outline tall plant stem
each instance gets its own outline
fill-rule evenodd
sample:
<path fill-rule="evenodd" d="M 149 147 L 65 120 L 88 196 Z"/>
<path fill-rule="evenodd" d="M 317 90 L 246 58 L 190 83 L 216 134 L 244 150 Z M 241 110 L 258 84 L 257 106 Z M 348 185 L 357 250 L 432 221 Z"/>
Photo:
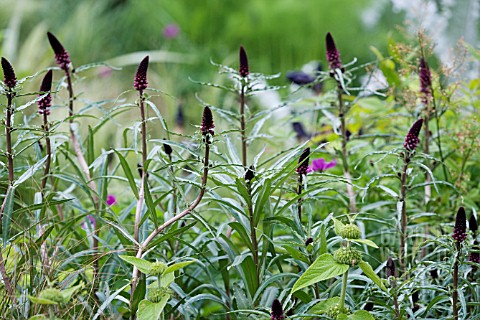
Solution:
<path fill-rule="evenodd" d="M 245 112 L 245 90 L 246 86 L 242 79 L 242 82 L 240 94 L 240 121 L 241 129 L 242 151 L 242 164 L 245 170 L 247 170 L 247 140 L 246 133 Z"/>
<path fill-rule="evenodd" d="M 6 204 L 8 194 L 13 185 L 14 179 L 14 169 L 13 156 L 11 135 L 13 130 L 13 126 L 11 122 L 13 111 L 13 106 L 12 102 L 15 94 L 10 88 L 7 92 L 7 103 L 5 125 L 6 134 L 7 154 L 8 173 L 9 183 L 4 201 L 1 207 L 0 222 L 0 230 L 2 225 L 3 216 Z M 6 290 L 10 299 L 15 300 L 14 288 L 12 285 L 11 280 L 7 273 L 4 260 L 3 255 L 1 248 L 0 249 L 0 273 L 2 277 Z"/>
<path fill-rule="evenodd" d="M 340 303 L 339 307 L 341 312 L 344 310 L 345 301 L 346 297 L 347 286 L 348 280 L 348 270 L 349 272 L 348 268 L 347 271 L 343 274 L 342 281 L 342 286 L 341 290 Z"/>
<path fill-rule="evenodd" d="M 453 320 L 458 320 L 458 275 L 461 250 L 461 243 L 457 241 L 456 244 L 456 251 L 453 274 L 453 290 L 452 295 L 453 315 Z"/>
<path fill-rule="evenodd" d="M 147 160 L 147 154 L 146 129 L 146 122 L 144 100 L 143 93 L 144 92 L 140 91 L 139 104 L 141 119 L 141 126 L 142 160 L 142 179 L 139 192 L 139 198 L 137 204 L 135 217 L 134 232 L 134 238 L 138 243 L 139 239 L 139 233 L 142 207 L 143 207 L 145 187 L 147 177 L 147 173 L 145 169 L 145 165 Z"/>
<path fill-rule="evenodd" d="M 343 100 L 343 90 L 340 82 L 337 80 L 337 94 L 339 106 L 339 115 L 341 126 L 341 148 L 343 160 L 343 165 L 344 177 L 347 182 L 347 192 L 349 199 L 349 206 L 350 212 L 355 213 L 357 212 L 356 196 L 354 190 L 348 162 L 347 140 L 348 141 L 346 125 L 345 112 L 346 112 L 345 107 Z"/>
<path fill-rule="evenodd" d="M 297 212 L 300 223 L 301 223 L 302 217 L 302 212 L 303 198 L 301 197 L 299 197 L 297 207 Z M 300 195 L 301 195 L 303 191 L 303 175 L 301 174 L 300 173 L 298 179 L 298 183 L 297 194 Z"/>
<path fill-rule="evenodd" d="M 138 247 L 136 257 L 138 258 L 142 258 L 143 253 L 147 248 L 151 241 L 160 233 L 169 226 L 186 216 L 198 206 L 205 193 L 209 167 L 208 168 L 210 146 L 206 143 L 205 153 L 204 166 L 201 185 L 200 191 L 193 203 L 180 213 L 174 216 L 163 224 L 154 230 Z M 134 266 L 132 277 L 132 287 L 130 301 L 131 306 L 133 302 L 133 294 L 135 290 L 137 283 L 139 275 L 139 270 Z M 131 319 L 135 319 L 135 314 L 132 313 Z"/>
<path fill-rule="evenodd" d="M 96 213 L 99 209 L 99 200 L 97 195 L 95 182 L 91 178 L 89 167 L 82 150 L 79 142 L 75 134 L 73 126 L 74 106 L 74 102 L 75 98 L 73 88 L 71 75 L 69 69 L 65 69 L 65 73 L 67 80 L 69 96 L 69 126 L 71 138 L 74 150 L 80 166 L 85 176 L 88 186 L 93 191 L 94 207 Z M 95 256 L 93 260 L 93 283 L 91 292 L 93 300 L 97 300 L 95 293 L 97 287 L 98 277 L 98 266 L 99 262 L 98 245 L 98 239 L 100 231 L 99 220 L 95 218 L 93 235 L 92 248 L 95 253 Z"/>
<path fill-rule="evenodd" d="M 46 160 L 45 165 L 44 172 L 41 184 L 41 188 L 42 198 L 44 198 L 44 194 L 47 180 L 48 178 L 48 174 L 50 173 L 51 159 L 51 143 L 49 135 L 49 131 L 48 116 L 46 112 L 44 112 L 43 115 L 43 127 L 45 135 L 46 149 Z"/>
<path fill-rule="evenodd" d="M 406 201 L 406 192 L 407 188 L 406 184 L 407 172 L 409 157 L 405 149 L 404 160 L 404 164 L 401 176 L 400 201 L 402 206 L 401 211 L 401 220 L 400 222 L 401 226 L 400 235 L 399 258 L 400 270 L 400 274 L 404 274 L 406 270 L 406 236 L 407 224 Z"/>
<path fill-rule="evenodd" d="M 260 270 L 258 250 L 259 250 L 258 245 L 256 230 L 256 225 L 255 221 L 253 208 L 252 203 L 252 198 L 251 181 L 248 181 L 247 184 L 248 194 L 250 198 L 250 200 L 247 206 L 248 208 L 249 219 L 250 225 L 250 235 L 252 243 L 253 251 L 252 250 L 252 255 L 256 269 L 256 274 L 257 284 L 261 283 L 260 282 Z"/>

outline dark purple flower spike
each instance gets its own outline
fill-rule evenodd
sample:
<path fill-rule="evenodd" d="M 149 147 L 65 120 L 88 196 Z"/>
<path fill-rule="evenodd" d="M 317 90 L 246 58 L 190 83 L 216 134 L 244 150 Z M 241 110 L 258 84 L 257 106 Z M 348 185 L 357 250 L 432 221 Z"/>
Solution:
<path fill-rule="evenodd" d="M 4 75 L 4 82 L 7 87 L 11 89 L 13 89 L 15 86 L 17 82 L 16 76 L 13 68 L 9 61 L 3 57 L 1 59 L 1 63 Z"/>
<path fill-rule="evenodd" d="M 335 70 L 339 69 L 343 72 L 344 72 L 344 68 L 342 67 L 342 63 L 340 57 L 339 51 L 337 49 L 333 38 L 330 32 L 328 32 L 326 36 L 326 55 L 330 70 L 331 70 L 329 75 L 334 76 Z"/>
<path fill-rule="evenodd" d="M 248 59 L 246 52 L 243 46 L 240 47 L 239 56 L 239 72 L 240 76 L 244 78 L 248 76 L 249 72 L 249 68 Z"/>
<path fill-rule="evenodd" d="M 476 233 L 478 230 L 478 223 L 476 218 L 474 214 L 475 213 L 472 213 L 469 219 L 469 228 L 473 233 L 475 238 Z"/>
<path fill-rule="evenodd" d="M 255 175 L 255 168 L 252 164 L 246 171 L 244 176 L 245 180 L 245 181 L 250 182 L 254 179 Z"/>
<path fill-rule="evenodd" d="M 71 64 L 71 61 L 68 53 L 63 46 L 59 41 L 52 33 L 48 32 L 47 31 L 47 35 L 51 46 L 54 52 L 56 61 L 60 68 L 66 71 L 67 71 Z"/>
<path fill-rule="evenodd" d="M 389 257 L 388 261 L 387 262 L 385 271 L 386 273 L 386 277 L 387 279 L 392 276 L 396 278 L 397 277 L 397 273 L 395 263 L 392 257 Z"/>
<path fill-rule="evenodd" d="M 475 240 L 473 245 L 472 248 L 473 251 L 469 254 L 469 261 L 480 264 L 480 249 L 479 242 Z"/>
<path fill-rule="evenodd" d="M 48 94 L 47 95 L 40 99 L 37 103 L 39 108 L 38 112 L 40 113 L 38 114 L 44 114 L 49 115 L 50 113 L 51 102 L 52 100 L 50 91 L 51 91 L 52 81 L 52 77 L 53 73 L 52 70 L 49 70 L 44 77 L 41 84 L 40 88 L 40 92 L 39 96 L 43 96 L 46 92 Z"/>
<path fill-rule="evenodd" d="M 303 150 L 298 161 L 299 166 L 298 167 L 296 170 L 297 174 L 302 175 L 306 175 L 308 172 L 308 168 L 310 152 L 310 148 L 307 148 Z"/>
<path fill-rule="evenodd" d="M 203 113 L 201 125 L 201 129 L 202 135 L 208 135 L 206 134 L 214 135 L 214 125 L 213 116 L 211 110 L 208 106 L 205 106 Z"/>
<path fill-rule="evenodd" d="M 272 304 L 271 309 L 271 320 L 281 320 L 285 319 L 285 317 L 282 304 L 281 303 L 278 299 L 275 299 Z"/>
<path fill-rule="evenodd" d="M 420 70 L 419 74 L 420 80 L 420 93 L 422 93 L 422 102 L 427 105 L 429 101 L 432 96 L 431 87 L 432 84 L 431 79 L 431 73 L 428 65 L 424 58 L 421 58 L 420 63 Z"/>
<path fill-rule="evenodd" d="M 452 237 L 455 240 L 460 243 L 464 241 L 465 240 L 467 236 L 466 231 L 466 216 L 464 207 L 460 207 L 457 213 L 455 221 L 454 229 Z"/>
<path fill-rule="evenodd" d="M 139 91 L 142 92 L 146 89 L 148 84 L 147 77 L 147 73 L 149 62 L 149 56 L 146 56 L 140 63 L 137 70 L 134 80 L 134 88 Z"/>
<path fill-rule="evenodd" d="M 418 137 L 420 133 L 422 127 L 423 121 L 423 119 L 419 119 L 413 124 L 405 138 L 404 144 L 403 146 L 409 151 L 414 151 L 420 142 L 419 138 Z"/>

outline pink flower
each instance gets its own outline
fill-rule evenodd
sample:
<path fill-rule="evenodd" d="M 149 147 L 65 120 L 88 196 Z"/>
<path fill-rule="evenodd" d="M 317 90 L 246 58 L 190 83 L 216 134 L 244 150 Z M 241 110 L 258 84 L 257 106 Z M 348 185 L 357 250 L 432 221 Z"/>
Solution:
<path fill-rule="evenodd" d="M 116 204 L 117 201 L 115 196 L 111 194 L 110 193 L 107 197 L 106 203 L 108 206 L 112 206 L 112 205 Z"/>
<path fill-rule="evenodd" d="M 180 28 L 175 24 L 169 24 L 164 27 L 163 32 L 164 37 L 170 39 L 176 38 L 180 32 Z"/>
<path fill-rule="evenodd" d="M 308 167 L 307 173 L 308 172 L 314 172 L 318 171 L 323 172 L 328 169 L 332 168 L 336 165 L 336 161 L 334 158 L 332 161 L 328 162 L 324 161 L 326 160 L 322 158 L 320 158 L 312 161 L 312 165 Z"/>

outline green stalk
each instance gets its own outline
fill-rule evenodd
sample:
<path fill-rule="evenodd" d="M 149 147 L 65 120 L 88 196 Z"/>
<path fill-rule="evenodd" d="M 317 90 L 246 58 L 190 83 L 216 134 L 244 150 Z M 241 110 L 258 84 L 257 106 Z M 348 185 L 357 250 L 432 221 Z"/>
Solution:
<path fill-rule="evenodd" d="M 256 274 L 257 284 L 261 283 L 260 282 L 260 270 L 258 250 L 258 244 L 256 232 L 256 227 L 254 219 L 254 213 L 252 205 L 252 198 L 251 181 L 248 181 L 247 184 L 248 194 L 250 198 L 250 202 L 248 204 L 248 208 L 250 227 L 250 235 L 252 243 L 253 251 L 252 250 L 252 255 L 256 269 Z"/>
<path fill-rule="evenodd" d="M 339 308 L 341 312 L 343 312 L 345 304 L 346 294 L 348 278 L 348 274 L 349 270 L 348 268 L 347 270 L 343 275 L 342 282 L 342 286 L 340 300 Z"/>
<path fill-rule="evenodd" d="M 400 201 L 402 202 L 401 221 L 400 239 L 399 254 L 400 274 L 404 274 L 406 271 L 406 253 L 405 249 L 406 245 L 406 234 L 407 224 L 406 201 L 406 196 L 407 188 L 406 184 L 407 172 L 409 158 L 406 150 L 405 149 L 404 160 L 404 164 L 403 169 L 401 175 Z"/>
<path fill-rule="evenodd" d="M 453 320 L 458 320 L 458 277 L 459 267 L 461 248 L 461 243 L 458 241 L 456 241 L 456 251 L 453 274 L 452 276 L 453 278 L 453 290 L 452 295 L 453 315 Z"/>
<path fill-rule="evenodd" d="M 356 213 L 357 211 L 356 197 L 349 168 L 348 160 L 347 141 L 348 141 L 347 134 L 345 114 L 346 112 L 343 100 L 343 90 L 340 82 L 337 80 L 337 95 L 339 106 L 339 115 L 341 126 L 340 125 L 341 133 L 341 149 L 343 160 L 342 162 L 343 164 L 344 177 L 347 182 L 347 192 L 349 199 L 349 208 L 351 213 Z"/>
<path fill-rule="evenodd" d="M 242 82 L 240 94 L 240 119 L 241 129 L 242 151 L 242 164 L 245 170 L 247 170 L 247 142 L 246 133 L 245 112 L 245 83 L 242 79 Z"/>

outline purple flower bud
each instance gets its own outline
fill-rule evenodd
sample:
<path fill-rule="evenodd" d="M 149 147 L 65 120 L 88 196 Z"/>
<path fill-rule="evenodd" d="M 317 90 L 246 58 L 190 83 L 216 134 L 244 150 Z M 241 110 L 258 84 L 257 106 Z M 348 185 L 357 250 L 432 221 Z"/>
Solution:
<path fill-rule="evenodd" d="M 137 70 L 134 80 L 134 88 L 139 91 L 142 92 L 146 89 L 148 84 L 147 79 L 147 73 L 149 61 L 149 56 L 146 56 L 140 63 Z"/>
<path fill-rule="evenodd" d="M 246 171 L 244 176 L 245 180 L 245 181 L 249 182 L 254 179 L 255 175 L 255 168 L 252 164 Z"/>
<path fill-rule="evenodd" d="M 246 52 L 243 46 L 240 46 L 239 57 L 239 72 L 240 76 L 244 78 L 244 77 L 248 76 L 249 72 L 249 68 L 248 59 Z"/>
<path fill-rule="evenodd" d="M 432 84 L 431 79 L 431 73 L 428 65 L 424 58 L 421 58 L 420 63 L 420 70 L 419 74 L 420 80 L 420 93 L 422 93 L 422 102 L 427 105 L 429 101 L 432 96 L 431 87 Z"/>
<path fill-rule="evenodd" d="M 37 104 L 38 104 L 39 110 L 38 109 L 39 114 L 44 114 L 48 115 L 50 114 L 50 110 L 52 98 L 50 93 L 52 84 L 52 74 L 53 74 L 52 70 L 49 70 L 44 77 L 40 87 L 40 92 L 39 96 L 41 96 L 45 94 L 45 93 L 49 93 L 38 101 Z"/>
<path fill-rule="evenodd" d="M 307 147 L 307 148 L 303 150 L 299 158 L 298 163 L 299 164 L 296 170 L 297 174 L 302 175 L 306 175 L 308 172 L 308 168 L 310 152 L 310 148 Z"/>
<path fill-rule="evenodd" d="M 452 237 L 455 240 L 460 243 L 464 241 L 465 240 L 467 236 L 466 231 L 466 216 L 464 207 L 460 207 L 457 213 L 455 221 L 454 229 Z"/>
<path fill-rule="evenodd" d="M 414 151 L 420 142 L 419 138 L 418 138 L 423 123 L 423 119 L 419 119 L 413 124 L 405 138 L 404 144 L 403 146 L 409 151 Z"/>
<path fill-rule="evenodd" d="M 282 304 L 281 303 L 278 299 L 275 299 L 272 304 L 271 309 L 271 320 L 281 320 L 285 319 L 285 317 Z"/>
<path fill-rule="evenodd" d="M 106 201 L 106 204 L 109 206 L 111 206 L 117 203 L 117 200 L 115 196 L 111 194 L 108 194 Z"/>
<path fill-rule="evenodd" d="M 163 143 L 163 147 L 164 151 L 167 155 L 171 155 L 173 151 L 172 147 L 169 145 L 165 143 Z"/>
<path fill-rule="evenodd" d="M 184 127 L 185 119 L 183 108 L 184 107 L 180 104 L 178 107 L 176 115 L 175 120 L 176 125 L 182 128 Z"/>
<path fill-rule="evenodd" d="M 165 26 L 163 30 L 163 34 L 165 38 L 170 39 L 176 38 L 179 34 L 180 33 L 180 29 L 178 25 L 174 24 L 169 24 Z"/>
<path fill-rule="evenodd" d="M 386 277 L 387 279 L 392 276 L 396 278 L 397 276 L 396 268 L 395 263 L 392 257 L 389 257 L 388 261 L 387 262 L 385 271 L 386 273 Z"/>
<path fill-rule="evenodd" d="M 326 36 L 326 55 L 330 70 L 330 75 L 333 76 L 336 69 L 340 69 L 343 73 L 344 69 L 342 65 L 339 52 L 336 47 L 334 40 L 330 32 L 328 32 Z"/>
<path fill-rule="evenodd" d="M 208 106 L 205 106 L 203 113 L 201 125 L 201 129 L 202 135 L 208 135 L 206 134 L 214 135 L 214 125 L 213 116 L 211 110 Z"/>
<path fill-rule="evenodd" d="M 4 82 L 7 87 L 11 89 L 14 88 L 17 82 L 16 76 L 13 68 L 9 61 L 3 57 L 1 59 L 1 63 L 4 75 Z"/>
<path fill-rule="evenodd" d="M 305 242 L 305 246 L 309 246 L 308 245 L 313 243 L 314 242 L 313 238 L 309 237 Z"/>
<path fill-rule="evenodd" d="M 475 235 L 478 229 L 478 225 L 477 220 L 474 214 L 475 213 L 472 213 L 469 219 L 469 228 L 474 234 Z"/>
<path fill-rule="evenodd" d="M 54 52 L 56 61 L 60 68 L 66 71 L 67 71 L 70 65 L 71 65 L 71 61 L 68 53 L 63 46 L 59 41 L 52 33 L 48 32 L 47 31 L 47 35 L 51 46 Z"/>
<path fill-rule="evenodd" d="M 479 242 L 475 240 L 473 245 L 471 249 L 475 251 L 470 252 L 469 257 L 469 261 L 480 264 L 480 249 Z"/>

